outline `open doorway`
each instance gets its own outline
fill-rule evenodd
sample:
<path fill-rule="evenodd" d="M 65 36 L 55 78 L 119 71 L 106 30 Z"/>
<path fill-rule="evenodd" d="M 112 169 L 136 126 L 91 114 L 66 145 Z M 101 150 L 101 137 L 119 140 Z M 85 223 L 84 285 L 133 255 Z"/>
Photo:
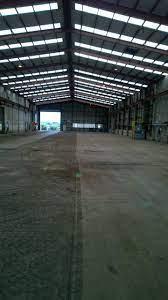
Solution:
<path fill-rule="evenodd" d="M 59 112 L 49 112 L 43 111 L 41 112 L 40 113 L 40 130 L 45 130 L 50 131 L 48 130 L 58 131 L 56 132 L 60 131 L 61 115 L 61 113 Z"/>

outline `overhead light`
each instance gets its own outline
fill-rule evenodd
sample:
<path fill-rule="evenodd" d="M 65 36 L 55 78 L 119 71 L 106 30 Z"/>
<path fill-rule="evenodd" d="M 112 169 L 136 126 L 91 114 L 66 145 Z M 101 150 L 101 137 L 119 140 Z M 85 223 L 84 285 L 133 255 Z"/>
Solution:
<path fill-rule="evenodd" d="M 11 30 L 0 30 L 0 36 L 7 35 L 11 34 L 12 33 Z"/>
<path fill-rule="evenodd" d="M 23 27 L 24 28 L 16 28 L 12 29 L 12 31 L 14 34 L 25 33 L 26 31 L 27 30 Z"/>
<path fill-rule="evenodd" d="M 0 10 L 0 13 L 2 16 L 15 15 L 17 14 L 17 12 L 15 8 L 10 8 L 8 9 L 4 9 Z"/>
<path fill-rule="evenodd" d="M 130 17 L 128 21 L 128 23 L 136 25 L 143 26 L 141 25 L 145 22 L 144 21 L 143 19 L 133 18 L 135 17 Z"/>
<path fill-rule="evenodd" d="M 27 6 L 23 7 L 17 7 L 17 10 L 19 14 L 31 13 L 35 12 L 34 11 L 32 6 Z"/>
<path fill-rule="evenodd" d="M 152 22 L 148 21 L 144 21 L 146 22 L 142 25 L 145 27 L 153 29 L 157 29 L 159 25 L 159 23 Z"/>

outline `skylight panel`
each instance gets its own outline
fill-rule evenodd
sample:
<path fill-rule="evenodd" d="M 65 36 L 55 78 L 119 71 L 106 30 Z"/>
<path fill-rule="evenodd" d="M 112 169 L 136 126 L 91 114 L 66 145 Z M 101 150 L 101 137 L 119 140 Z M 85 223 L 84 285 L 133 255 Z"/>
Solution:
<path fill-rule="evenodd" d="M 140 71 L 144 71 L 144 68 L 140 67 L 135 67 L 135 69 Z"/>
<path fill-rule="evenodd" d="M 162 72 L 158 71 L 154 71 L 153 73 L 158 75 L 162 75 Z"/>
<path fill-rule="evenodd" d="M 104 17 L 108 18 L 113 19 L 114 13 L 112 12 L 100 9 L 98 11 L 98 15 Z"/>
<path fill-rule="evenodd" d="M 151 69 L 146 68 L 146 69 L 143 70 L 146 72 L 153 73 L 153 70 Z"/>
<path fill-rule="evenodd" d="M 122 55 L 122 52 L 114 51 L 112 51 L 112 55 L 114 55 L 118 56 Z"/>
<path fill-rule="evenodd" d="M 133 37 L 127 36 L 125 35 L 121 35 L 120 38 L 122 40 L 130 42 L 132 41 Z"/>
<path fill-rule="evenodd" d="M 126 67 L 129 68 L 134 69 L 136 67 L 130 64 L 126 64 Z"/>
<path fill-rule="evenodd" d="M 54 23 L 54 28 L 57 29 L 61 28 L 61 23 Z"/>
<path fill-rule="evenodd" d="M 156 29 L 159 27 L 159 23 L 152 22 L 148 21 L 144 21 L 146 22 L 142 25 L 145 27 L 150 28 L 155 30 Z"/>
<path fill-rule="evenodd" d="M 131 59 L 131 58 L 134 56 L 126 53 L 123 53 L 122 55 L 123 57 Z"/>
<path fill-rule="evenodd" d="M 95 30 L 95 29 L 91 27 L 85 26 L 82 25 L 82 30 L 84 31 L 93 33 Z"/>
<path fill-rule="evenodd" d="M 141 44 L 142 46 L 145 42 L 146 41 L 138 38 L 135 38 L 131 41 L 134 43 Z"/>
<path fill-rule="evenodd" d="M 159 44 L 154 42 L 148 41 L 144 44 L 147 46 L 155 48 L 155 47 Z"/>
<path fill-rule="evenodd" d="M 11 30 L 0 30 L 0 36 L 7 35 L 11 34 Z"/>
<path fill-rule="evenodd" d="M 143 57 L 139 56 L 133 56 L 133 59 L 141 61 L 143 60 Z"/>
<path fill-rule="evenodd" d="M 33 46 L 33 43 L 31 42 L 23 42 L 25 43 L 21 43 L 22 48 L 23 47 L 26 47 Z"/>
<path fill-rule="evenodd" d="M 9 49 L 9 46 L 7 45 L 2 45 L 1 47 L 0 45 L 0 50 L 5 50 Z"/>
<path fill-rule="evenodd" d="M 50 5 L 48 4 L 41 4 L 37 5 L 33 5 L 34 11 L 37 12 L 46 11 L 50 10 Z"/>
<path fill-rule="evenodd" d="M 168 33 L 168 26 L 166 25 L 160 25 L 158 29 L 158 30 Z"/>
<path fill-rule="evenodd" d="M 46 30 L 53 29 L 54 28 L 53 24 L 47 24 L 45 25 L 40 25 L 41 30 Z"/>
<path fill-rule="evenodd" d="M 17 7 L 17 10 L 19 14 L 31 13 L 35 12 L 34 11 L 32 6 L 27 6 L 23 7 Z"/>
<path fill-rule="evenodd" d="M 115 13 L 113 17 L 114 20 L 116 20 L 124 22 L 128 22 L 129 17 L 128 16 L 116 13 Z"/>
<path fill-rule="evenodd" d="M 144 22 L 144 20 L 142 19 L 131 17 L 130 17 L 128 21 L 128 23 L 135 25 L 137 25 L 142 26 L 142 25 Z"/>
<path fill-rule="evenodd" d="M 40 26 L 30 26 L 25 28 L 27 29 L 26 30 L 29 32 L 39 31 L 40 30 Z"/>
<path fill-rule="evenodd" d="M 10 58 L 9 61 L 12 62 L 19 61 L 19 59 L 17 58 Z"/>
<path fill-rule="evenodd" d="M 163 44 L 160 44 L 156 47 L 159 49 L 166 50 L 167 51 L 168 50 L 168 46 Z"/>
<path fill-rule="evenodd" d="M 58 8 L 58 6 L 57 2 L 51 2 L 50 5 L 51 10 L 59 9 Z"/>
<path fill-rule="evenodd" d="M 83 12 L 85 12 L 97 15 L 98 11 L 98 9 L 96 8 L 85 5 L 83 5 Z"/>
<path fill-rule="evenodd" d="M 75 3 L 75 10 L 82 11 L 82 9 L 83 5 L 81 4 Z"/>
<path fill-rule="evenodd" d="M 8 9 L 4 9 L 0 10 L 0 14 L 3 16 L 16 15 L 17 13 L 16 9 L 14 8 L 10 8 Z"/>
<path fill-rule="evenodd" d="M 75 24 L 75 29 L 81 30 L 81 25 L 77 24 Z"/>
<path fill-rule="evenodd" d="M 115 33 L 111 32 L 107 32 L 107 36 L 112 38 L 117 39 L 120 37 L 120 34 Z"/>
<path fill-rule="evenodd" d="M 153 63 L 155 61 L 153 59 L 145 58 L 144 57 L 143 61 L 149 63 Z"/>
<path fill-rule="evenodd" d="M 33 45 L 36 46 L 41 45 L 45 45 L 45 41 L 33 41 Z"/>
<path fill-rule="evenodd" d="M 10 44 L 9 47 L 10 49 L 17 48 L 21 48 L 21 44 L 17 43 L 18 44 Z"/>
<path fill-rule="evenodd" d="M 25 33 L 26 31 L 27 30 L 23 27 L 21 28 L 16 28 L 12 29 L 12 31 L 14 34 Z"/>
<path fill-rule="evenodd" d="M 101 36 L 106 36 L 107 35 L 107 31 L 101 30 L 95 28 L 93 32 L 96 34 L 103 35 Z M 83 25 L 82 28 L 83 30 Z M 91 32 L 91 31 L 90 30 L 90 32 Z"/>
<path fill-rule="evenodd" d="M 42 54 L 38 56 L 41 58 L 51 57 L 50 56 L 50 54 Z"/>

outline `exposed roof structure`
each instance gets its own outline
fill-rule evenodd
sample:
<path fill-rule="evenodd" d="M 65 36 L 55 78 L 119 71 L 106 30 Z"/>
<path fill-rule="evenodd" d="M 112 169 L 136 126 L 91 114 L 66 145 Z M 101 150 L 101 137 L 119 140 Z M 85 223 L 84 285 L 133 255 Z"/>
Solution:
<path fill-rule="evenodd" d="M 64 101 L 74 100 L 100 104 L 108 106 L 114 105 L 118 101 L 124 100 L 128 95 L 132 95 L 151 84 L 168 75 L 168 22 L 165 0 L 109 0 L 97 1 L 93 0 L 81 1 L 63 0 L 53 1 L 42 0 L 37 1 L 29 0 L 2 0 L 0 4 L 0 78 L 1 84 L 36 103 Z"/>

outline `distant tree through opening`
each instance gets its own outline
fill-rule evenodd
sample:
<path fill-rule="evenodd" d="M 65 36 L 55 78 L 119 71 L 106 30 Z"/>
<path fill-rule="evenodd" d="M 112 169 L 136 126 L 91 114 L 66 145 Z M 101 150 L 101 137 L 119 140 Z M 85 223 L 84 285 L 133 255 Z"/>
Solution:
<path fill-rule="evenodd" d="M 51 130 L 60 131 L 61 114 L 60 112 L 48 112 L 42 111 L 44 112 L 40 112 L 40 129 L 43 130 L 49 130 L 47 131 Z"/>

